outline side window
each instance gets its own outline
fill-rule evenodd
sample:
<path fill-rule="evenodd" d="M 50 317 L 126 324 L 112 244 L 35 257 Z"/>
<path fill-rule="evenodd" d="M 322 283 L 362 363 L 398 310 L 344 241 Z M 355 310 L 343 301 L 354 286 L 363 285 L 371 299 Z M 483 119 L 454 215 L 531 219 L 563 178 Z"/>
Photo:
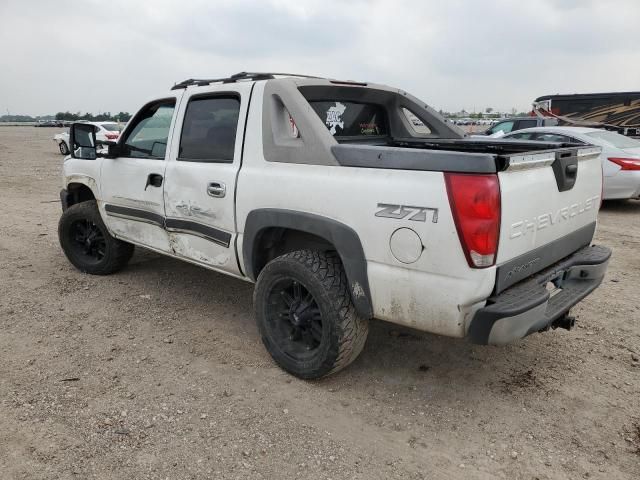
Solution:
<path fill-rule="evenodd" d="M 237 127 L 239 117 L 240 101 L 238 97 L 220 96 L 214 97 L 195 97 L 190 100 L 186 110 L 182 130 L 178 160 L 187 161 L 229 163 L 233 162 Z"/>
<path fill-rule="evenodd" d="M 557 134 L 549 133 L 539 133 L 536 137 L 536 141 L 551 142 L 568 143 L 572 143 L 570 138 L 566 136 Z"/>
<path fill-rule="evenodd" d="M 488 133 L 489 134 L 494 134 L 500 131 L 501 131 L 506 134 L 512 131 L 514 125 L 514 121 L 504 121 L 506 122 L 501 122 L 492 127 Z"/>
<path fill-rule="evenodd" d="M 428 134 L 432 133 L 430 128 L 412 112 L 406 108 L 402 107 L 402 111 L 405 117 L 409 123 L 413 131 L 418 134 Z"/>
<path fill-rule="evenodd" d="M 516 133 L 508 136 L 509 139 L 526 140 L 530 140 L 534 137 L 535 133 L 533 132 L 519 132 L 521 133 Z"/>
<path fill-rule="evenodd" d="M 530 119 L 532 120 L 526 119 L 528 120 L 519 120 L 517 130 L 523 129 L 536 127 L 537 125 L 537 120 L 535 119 Z"/>
<path fill-rule="evenodd" d="M 157 102 L 146 107 L 134 118 L 134 122 L 128 132 L 127 136 L 122 144 L 123 148 L 123 156 L 139 158 L 145 158 L 164 159 L 168 140 L 169 130 L 175 107 L 175 99 L 170 99 L 165 101 Z"/>

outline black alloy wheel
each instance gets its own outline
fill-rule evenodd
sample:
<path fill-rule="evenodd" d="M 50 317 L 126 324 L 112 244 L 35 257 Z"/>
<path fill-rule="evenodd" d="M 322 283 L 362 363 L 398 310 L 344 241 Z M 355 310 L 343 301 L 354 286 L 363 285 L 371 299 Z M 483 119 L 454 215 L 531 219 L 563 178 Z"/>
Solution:
<path fill-rule="evenodd" d="M 104 258 L 106 251 L 106 241 L 105 234 L 97 224 L 88 219 L 78 219 L 71 224 L 72 241 L 71 245 L 75 251 L 74 253 L 88 263 L 98 263 Z"/>
<path fill-rule="evenodd" d="M 268 297 L 270 307 L 267 320 L 271 335 L 283 353 L 298 361 L 310 358 L 321 344 L 323 335 L 323 327 L 322 314 L 318 305 L 310 291 L 300 281 L 290 278 L 284 278 L 274 284 Z"/>
<path fill-rule="evenodd" d="M 357 313 L 352 301 L 345 272 L 339 255 L 334 251 L 297 250 L 277 257 L 268 262 L 259 274 L 254 293 L 254 305 L 257 324 L 265 347 L 279 366 L 291 374 L 304 379 L 316 379 L 339 371 L 355 360 L 364 347 L 368 330 L 368 320 Z"/>
<path fill-rule="evenodd" d="M 91 200 L 71 205 L 63 213 L 59 221 L 58 230 L 59 239 L 62 249 L 69 260 L 75 267 L 84 272 L 96 275 L 107 275 L 122 269 L 133 255 L 134 248 L 132 244 L 112 237 L 102 219 L 95 200 Z"/>

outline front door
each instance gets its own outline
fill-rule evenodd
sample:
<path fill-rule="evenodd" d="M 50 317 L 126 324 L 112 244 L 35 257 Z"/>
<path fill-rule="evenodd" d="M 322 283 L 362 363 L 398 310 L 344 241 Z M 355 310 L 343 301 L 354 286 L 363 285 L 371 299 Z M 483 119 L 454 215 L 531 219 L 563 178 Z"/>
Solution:
<path fill-rule="evenodd" d="M 234 244 L 236 236 L 235 217 L 235 196 L 236 180 L 242 156 L 242 137 L 252 84 L 230 84 L 213 85 L 206 89 L 199 88 L 197 93 L 186 92 L 181 104 L 175 131 L 175 139 L 167 165 L 165 191 L 166 228 L 173 253 L 184 258 L 214 269 L 241 276 L 236 257 Z"/>
<path fill-rule="evenodd" d="M 101 195 L 107 226 L 117 237 L 161 251 L 171 252 L 165 225 L 164 193 L 166 162 L 169 134 L 175 122 L 175 114 L 179 97 L 173 97 L 150 103 L 142 108 L 127 127 L 120 141 L 121 156 L 117 158 L 104 158 L 102 162 L 101 179 Z"/>

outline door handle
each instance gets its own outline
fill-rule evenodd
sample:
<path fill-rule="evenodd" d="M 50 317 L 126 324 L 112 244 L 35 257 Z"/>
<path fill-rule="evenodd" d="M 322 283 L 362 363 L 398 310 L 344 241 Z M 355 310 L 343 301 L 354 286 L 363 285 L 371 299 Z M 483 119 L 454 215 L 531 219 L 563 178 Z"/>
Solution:
<path fill-rule="evenodd" d="M 163 178 L 163 176 L 159 174 L 155 173 L 152 173 L 148 175 L 146 183 L 144 190 L 146 191 L 148 186 L 158 187 L 162 186 Z"/>
<path fill-rule="evenodd" d="M 221 198 L 225 197 L 226 193 L 226 187 L 224 183 L 216 182 L 210 182 L 207 186 L 207 194 L 212 197 Z"/>

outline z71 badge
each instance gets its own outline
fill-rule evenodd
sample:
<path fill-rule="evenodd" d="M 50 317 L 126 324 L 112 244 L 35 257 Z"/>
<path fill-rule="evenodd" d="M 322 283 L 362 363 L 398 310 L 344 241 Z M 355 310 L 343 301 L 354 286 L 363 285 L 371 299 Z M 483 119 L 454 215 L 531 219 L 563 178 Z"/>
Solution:
<path fill-rule="evenodd" d="M 375 213 L 375 217 L 380 217 L 398 219 L 403 219 L 408 216 L 408 220 L 426 222 L 428 212 L 432 212 L 431 220 L 433 224 L 438 222 L 438 208 L 414 206 L 399 205 L 379 203 L 377 206 L 380 210 Z"/>

